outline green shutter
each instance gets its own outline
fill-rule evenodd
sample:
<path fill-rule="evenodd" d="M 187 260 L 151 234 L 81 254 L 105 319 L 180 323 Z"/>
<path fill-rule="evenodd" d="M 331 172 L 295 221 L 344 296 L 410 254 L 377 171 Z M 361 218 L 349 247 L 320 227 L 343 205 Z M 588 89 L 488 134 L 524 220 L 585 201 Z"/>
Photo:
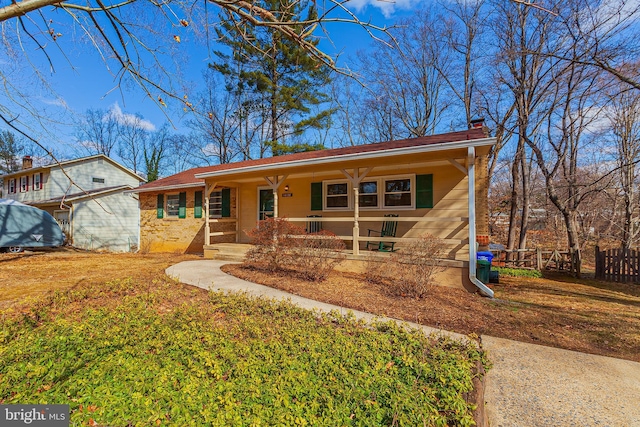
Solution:
<path fill-rule="evenodd" d="M 433 208 L 433 177 L 432 173 L 427 175 L 416 175 L 416 208 Z"/>
<path fill-rule="evenodd" d="M 203 197 L 203 192 L 201 191 L 196 191 L 195 193 L 194 210 L 194 218 L 202 218 L 202 213 L 203 207 L 202 203 Z"/>
<path fill-rule="evenodd" d="M 322 182 L 311 183 L 311 210 L 313 211 L 322 210 L 323 208 Z"/>
<path fill-rule="evenodd" d="M 163 218 L 164 214 L 164 195 L 162 194 L 158 194 L 157 197 L 157 218 Z"/>
<path fill-rule="evenodd" d="M 222 197 L 221 216 L 224 217 L 230 217 L 231 215 L 231 192 L 230 188 L 224 188 L 221 192 Z"/>
<path fill-rule="evenodd" d="M 179 206 L 178 217 L 181 218 L 186 218 L 186 192 L 180 192 L 179 195 Z"/>

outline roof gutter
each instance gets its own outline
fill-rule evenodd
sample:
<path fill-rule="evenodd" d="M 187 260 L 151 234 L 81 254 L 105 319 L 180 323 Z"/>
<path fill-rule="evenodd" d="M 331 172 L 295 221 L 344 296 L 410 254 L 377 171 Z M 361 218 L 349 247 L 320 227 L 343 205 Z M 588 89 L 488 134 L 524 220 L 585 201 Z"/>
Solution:
<path fill-rule="evenodd" d="M 345 161 L 371 159 L 399 155 L 454 150 L 468 147 L 473 148 L 480 146 L 495 145 L 497 139 L 493 138 L 483 138 L 456 142 L 451 142 L 391 149 L 383 149 L 376 151 L 361 153 L 356 153 L 325 157 L 314 159 L 306 159 L 250 166 L 196 174 L 195 177 L 201 179 L 238 173 L 257 171 L 262 172 L 275 169 L 281 169 L 284 167 L 294 167 L 334 163 L 341 161 Z"/>
<path fill-rule="evenodd" d="M 494 298 L 494 292 L 477 278 L 477 263 L 476 259 L 477 255 L 476 240 L 476 226 L 475 187 L 475 147 L 471 146 L 468 149 L 468 210 L 469 224 L 468 228 L 469 232 L 469 279 L 479 290 L 482 295 L 490 298 Z"/>
<path fill-rule="evenodd" d="M 140 187 L 125 191 L 125 193 L 136 193 L 149 192 L 162 191 L 182 189 L 186 188 L 201 187 L 205 186 L 205 182 L 197 182 L 195 183 L 180 184 L 174 185 L 160 186 L 148 188 L 142 188 Z"/>

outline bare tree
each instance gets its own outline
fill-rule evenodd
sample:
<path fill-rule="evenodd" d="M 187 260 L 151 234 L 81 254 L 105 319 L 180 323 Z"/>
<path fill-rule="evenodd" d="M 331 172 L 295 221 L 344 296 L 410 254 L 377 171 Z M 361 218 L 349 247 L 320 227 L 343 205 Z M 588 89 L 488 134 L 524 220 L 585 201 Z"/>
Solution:
<path fill-rule="evenodd" d="M 502 88 L 507 91 L 512 98 L 513 105 L 506 111 L 514 113 L 515 124 L 513 131 L 517 139 L 514 157 L 511 167 L 511 180 L 510 219 L 507 243 L 508 249 L 521 248 L 525 248 L 526 244 L 530 207 L 530 177 L 532 172 L 530 158 L 527 153 L 527 141 L 532 141 L 536 139 L 548 113 L 545 105 L 553 79 L 552 71 L 555 63 L 560 61 L 551 59 L 546 53 L 557 49 L 557 29 L 554 25 L 553 16 L 544 11 L 519 4 L 515 5 L 496 2 L 494 6 L 496 10 L 496 17 L 492 22 L 498 43 L 498 61 L 502 66 L 499 72 Z"/>
<path fill-rule="evenodd" d="M 403 137 L 417 137 L 433 133 L 448 105 L 447 101 L 442 95 L 446 83 L 438 69 L 445 68 L 442 63 L 445 59 L 446 47 L 439 35 L 437 18 L 430 9 L 425 8 L 415 13 L 412 17 L 398 22 L 398 26 L 392 32 L 397 48 L 378 44 L 373 51 L 360 55 L 360 71 L 370 91 L 367 102 L 371 114 L 382 140 Z"/>
<path fill-rule="evenodd" d="M 119 139 L 118 154 L 122 162 L 136 173 L 142 172 L 144 150 L 148 140 L 150 130 L 149 125 L 140 114 L 124 114 L 116 120 L 118 120 L 118 135 Z"/>
<path fill-rule="evenodd" d="M 622 235 L 620 239 L 622 248 L 628 249 L 636 244 L 640 230 L 637 217 L 639 204 L 637 188 L 638 182 L 637 164 L 640 160 L 640 92 L 629 89 L 620 91 L 620 85 L 615 85 L 609 92 L 608 97 L 609 103 L 605 109 L 605 113 L 610 123 L 612 136 L 615 145 L 617 166 L 619 181 L 619 191 L 623 205 Z"/>
<path fill-rule="evenodd" d="M 448 85 L 451 92 L 460 100 L 464 109 L 464 125 L 471 126 L 474 112 L 473 104 L 478 81 L 478 70 L 480 59 L 480 49 L 478 42 L 482 32 L 485 28 L 484 21 L 488 19 L 488 14 L 484 10 L 484 0 L 469 2 L 462 0 L 456 0 L 452 2 L 444 2 L 443 7 L 449 14 L 449 20 L 443 17 L 445 40 L 449 47 L 449 60 L 443 61 L 434 61 L 434 65 Z M 462 73 L 453 71 L 457 69 L 463 69 Z"/>
<path fill-rule="evenodd" d="M 76 138 L 80 147 L 86 152 L 91 155 L 96 154 L 103 154 L 107 156 L 111 156 L 113 149 L 117 148 L 119 133 L 118 121 L 112 112 L 101 109 L 88 109 L 76 126 Z"/>

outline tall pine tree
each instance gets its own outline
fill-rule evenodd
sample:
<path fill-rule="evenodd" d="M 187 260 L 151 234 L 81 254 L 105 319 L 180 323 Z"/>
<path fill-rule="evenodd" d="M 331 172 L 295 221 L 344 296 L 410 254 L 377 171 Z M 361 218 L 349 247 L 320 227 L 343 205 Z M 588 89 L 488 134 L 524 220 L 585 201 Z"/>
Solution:
<path fill-rule="evenodd" d="M 332 110 L 324 110 L 312 115 L 311 107 L 320 105 L 327 101 L 327 95 L 321 91 L 329 83 L 330 71 L 323 65 L 313 60 L 301 46 L 281 33 L 270 28 L 249 26 L 231 13 L 223 17 L 221 27 L 217 30 L 219 39 L 228 47 L 227 52 L 216 52 L 219 61 L 211 66 L 225 77 L 227 90 L 232 91 L 242 102 L 239 108 L 246 112 L 247 108 L 262 117 L 267 128 L 267 141 L 261 141 L 270 147 L 273 155 L 324 148 L 321 144 L 312 142 L 292 143 L 292 137 L 300 136 L 310 129 L 322 129 L 328 126 Z M 258 0 L 260 6 L 270 10 L 279 22 L 288 23 L 313 18 L 318 14 L 313 3 L 308 1 L 282 0 Z M 319 41 L 306 26 L 299 24 L 291 27 L 306 42 L 316 46 Z"/>

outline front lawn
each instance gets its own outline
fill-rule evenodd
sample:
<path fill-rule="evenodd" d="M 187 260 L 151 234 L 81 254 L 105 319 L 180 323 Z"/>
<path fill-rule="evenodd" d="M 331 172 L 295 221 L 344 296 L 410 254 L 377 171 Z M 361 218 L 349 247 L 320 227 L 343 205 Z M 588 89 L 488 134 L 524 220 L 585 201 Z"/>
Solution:
<path fill-rule="evenodd" d="M 71 404 L 71 425 L 271 426 L 276 425 L 358 426 L 407 425 L 472 425 L 472 405 L 466 402 L 464 394 L 471 391 L 478 359 L 485 357 L 474 346 L 402 330 L 393 323 L 381 323 L 370 327 L 335 313 L 320 317 L 288 304 L 202 291 L 158 276 L 152 280 L 121 279 L 99 284 L 84 284 L 32 300 L 15 303 L 0 313 L 0 403 Z"/>
<path fill-rule="evenodd" d="M 493 300 L 459 289 L 433 286 L 424 298 L 399 297 L 384 286 L 368 282 L 360 275 L 335 272 L 324 282 L 314 283 L 283 273 L 266 273 L 236 264 L 223 266 L 223 270 L 242 278 L 316 300 L 392 318 L 400 319 L 464 334 L 487 335 L 636 361 L 640 361 L 640 285 L 611 283 L 587 279 L 578 280 L 566 275 L 548 274 L 546 278 L 524 277 L 501 277 L 500 284 L 490 284 L 496 295 Z"/>

